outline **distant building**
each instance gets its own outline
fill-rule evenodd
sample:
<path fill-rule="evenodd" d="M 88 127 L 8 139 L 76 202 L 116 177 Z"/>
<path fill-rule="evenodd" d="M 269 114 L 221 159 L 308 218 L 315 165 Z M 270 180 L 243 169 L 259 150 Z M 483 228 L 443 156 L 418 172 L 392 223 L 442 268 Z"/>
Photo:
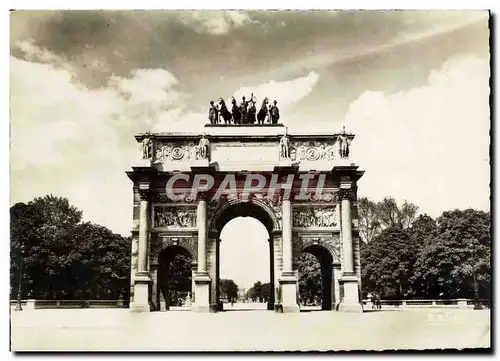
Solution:
<path fill-rule="evenodd" d="M 238 300 L 244 300 L 245 298 L 246 293 L 246 289 L 244 288 L 239 288 L 238 291 Z"/>

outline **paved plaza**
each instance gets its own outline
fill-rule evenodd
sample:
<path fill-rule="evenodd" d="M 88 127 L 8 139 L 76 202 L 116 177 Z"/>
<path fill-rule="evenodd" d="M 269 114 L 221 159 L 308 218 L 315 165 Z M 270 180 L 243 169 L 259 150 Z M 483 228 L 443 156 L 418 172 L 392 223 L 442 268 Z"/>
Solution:
<path fill-rule="evenodd" d="M 36 310 L 11 313 L 12 350 L 17 351 L 38 350 L 125 351 L 129 350 L 152 351 L 243 351 L 260 350 L 264 351 L 311 350 L 360 350 L 461 348 L 490 347 L 490 310 L 475 311 L 470 309 L 395 309 L 355 314 L 326 311 L 318 311 L 284 314 L 279 314 L 261 309 L 265 305 L 245 304 L 236 304 L 232 307 L 225 304 L 227 312 L 213 313 L 197 313 L 179 310 L 169 312 L 133 313 L 126 309 L 86 309 Z"/>

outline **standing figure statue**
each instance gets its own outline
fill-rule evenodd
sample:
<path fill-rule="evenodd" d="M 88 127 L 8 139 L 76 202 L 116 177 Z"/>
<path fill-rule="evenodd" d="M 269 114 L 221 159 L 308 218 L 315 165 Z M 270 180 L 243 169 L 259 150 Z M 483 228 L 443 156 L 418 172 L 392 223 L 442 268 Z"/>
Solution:
<path fill-rule="evenodd" d="M 287 135 L 285 134 L 280 140 L 280 157 L 283 159 L 287 159 L 290 157 L 289 150 L 289 139 Z"/>
<path fill-rule="evenodd" d="M 210 103 L 209 114 L 209 118 L 210 124 L 217 124 L 218 122 L 219 117 L 218 116 L 218 110 L 216 106 L 215 105 L 213 100 L 211 100 Z"/>
<path fill-rule="evenodd" d="M 256 99 L 253 95 L 253 92 L 250 99 L 249 103 L 248 101 L 247 112 L 247 123 L 250 124 L 254 124 L 256 121 L 256 109 L 255 102 L 256 104 Z"/>
<path fill-rule="evenodd" d="M 277 124 L 280 117 L 279 110 L 279 109 L 277 106 L 277 101 L 275 100 L 273 100 L 273 104 L 270 108 L 269 111 L 272 124 Z"/>
<path fill-rule="evenodd" d="M 349 145 L 350 141 L 345 132 L 345 125 L 343 128 L 343 132 L 338 136 L 339 146 L 339 153 L 341 158 L 348 158 L 349 156 Z"/>
<path fill-rule="evenodd" d="M 267 119 L 265 118 L 269 118 L 269 111 L 268 106 L 269 100 L 266 96 L 263 101 L 260 109 L 257 115 L 258 124 L 264 124 L 264 121 Z"/>
<path fill-rule="evenodd" d="M 230 101 L 232 105 L 232 113 L 233 123 L 236 124 L 241 124 L 241 114 L 240 109 L 238 106 L 234 97 L 232 97 L 231 96 Z"/>
<path fill-rule="evenodd" d="M 153 143 L 152 139 L 150 131 L 149 133 L 148 131 L 142 141 L 143 153 L 143 159 L 150 159 L 152 158 L 153 148 Z"/>
<path fill-rule="evenodd" d="M 202 159 L 206 159 L 208 158 L 209 148 L 209 140 L 203 135 L 199 142 L 198 146 L 200 158 Z"/>
<path fill-rule="evenodd" d="M 240 111 L 241 123 L 243 124 L 247 124 L 248 122 L 247 113 L 247 109 L 248 103 L 246 100 L 245 96 L 242 96 L 242 102 L 241 102 L 239 107 Z"/>

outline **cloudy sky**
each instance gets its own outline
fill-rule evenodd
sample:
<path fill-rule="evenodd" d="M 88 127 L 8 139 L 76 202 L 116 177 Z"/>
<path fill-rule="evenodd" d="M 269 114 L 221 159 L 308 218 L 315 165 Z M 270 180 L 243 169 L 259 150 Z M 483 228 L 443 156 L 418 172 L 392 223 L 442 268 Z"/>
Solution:
<path fill-rule="evenodd" d="M 11 204 L 51 193 L 68 198 L 83 211 L 85 218 L 128 236 L 131 226 L 131 185 L 124 172 L 140 153 L 133 134 L 146 131 L 197 130 L 205 123 L 208 100 L 254 91 L 261 100 L 265 95 L 278 100 L 283 120 L 292 130 L 307 127 L 347 130 L 356 133 L 352 155 L 366 173 L 359 183 L 359 195 L 378 200 L 389 194 L 401 202 L 406 199 L 419 205 L 421 212 L 436 216 L 449 208 L 468 208 L 489 209 L 489 50 L 488 13 L 479 11 L 305 12 L 173 12 L 169 11 L 133 12 L 57 11 L 45 12 L 11 11 L 10 65 L 11 87 Z M 225 233 L 228 239 L 242 225 L 252 228 L 255 236 L 243 243 L 262 250 L 249 264 L 267 263 L 264 229 L 249 220 L 234 220 Z M 223 256 L 243 247 L 237 240 L 232 239 L 222 243 Z M 225 270 L 223 257 L 221 274 L 242 278 L 234 265 Z"/>

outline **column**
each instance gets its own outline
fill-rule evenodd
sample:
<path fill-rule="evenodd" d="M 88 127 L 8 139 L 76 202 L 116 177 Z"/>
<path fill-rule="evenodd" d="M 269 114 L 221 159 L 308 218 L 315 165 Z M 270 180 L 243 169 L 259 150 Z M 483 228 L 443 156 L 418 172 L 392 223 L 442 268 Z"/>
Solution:
<path fill-rule="evenodd" d="M 297 301 L 297 277 L 293 271 L 292 264 L 292 216 L 291 201 L 288 199 L 283 199 L 282 204 L 282 236 L 283 268 L 279 282 L 281 290 L 281 306 L 282 312 L 299 312 L 299 307 Z"/>
<path fill-rule="evenodd" d="M 215 305 L 216 311 L 223 311 L 223 305 L 220 300 L 220 245 L 221 239 L 217 237 L 216 242 L 215 263 L 215 281 L 211 283 L 215 289 Z"/>
<path fill-rule="evenodd" d="M 207 229 L 206 220 L 207 204 L 204 195 L 201 195 L 198 202 L 197 211 L 198 244 L 198 250 L 197 271 L 194 279 L 195 287 L 194 291 L 196 296 L 194 304 L 192 306 L 192 310 L 199 312 L 210 312 L 210 286 L 211 280 L 207 272 L 206 262 L 207 240 Z"/>
<path fill-rule="evenodd" d="M 344 196 L 341 203 L 342 225 L 342 235 L 343 257 L 344 269 L 343 267 L 344 274 L 349 274 L 349 275 L 354 273 L 353 260 L 353 248 L 352 229 L 351 206 L 351 202 L 349 198 L 350 193 L 344 191 Z"/>
<path fill-rule="evenodd" d="M 343 262 L 342 274 L 339 280 L 340 286 L 343 290 L 343 296 L 340 301 L 339 307 L 339 311 L 348 312 L 362 312 L 363 310 L 359 297 L 359 292 L 358 285 L 359 281 L 353 266 L 353 245 L 352 228 L 351 205 L 351 200 L 352 192 L 350 183 L 346 184 L 341 184 L 341 188 L 339 191 L 341 202 L 341 230 L 343 255 L 342 264 Z"/>
<path fill-rule="evenodd" d="M 134 281 L 134 297 L 133 301 L 130 305 L 130 309 L 135 312 L 149 312 L 152 308 L 149 299 L 151 279 L 147 269 L 148 262 L 147 258 L 148 252 L 149 230 L 149 221 L 148 217 L 149 201 L 149 185 L 140 184 L 139 189 L 140 200 L 139 215 L 139 232 L 137 270 Z"/>
<path fill-rule="evenodd" d="M 270 270 L 270 286 L 269 295 L 270 295 L 267 307 L 268 310 L 274 310 L 275 308 L 276 299 L 275 290 L 275 282 L 274 261 L 274 242 L 272 238 L 270 238 L 269 240 L 268 238 L 269 248 Z"/>
<path fill-rule="evenodd" d="M 192 265 L 191 266 L 191 305 L 192 309 L 195 302 L 195 279 L 197 271 L 197 261 L 193 261 Z"/>
<path fill-rule="evenodd" d="M 159 292 L 158 275 L 158 265 L 156 264 L 152 264 L 151 267 L 151 296 L 152 304 L 154 308 L 155 312 L 160 310 L 160 302 L 159 295 L 158 290 Z"/>
<path fill-rule="evenodd" d="M 292 219 L 291 204 L 290 200 L 283 200 L 282 206 L 283 220 L 283 228 L 282 232 L 283 238 L 283 272 L 292 272 L 292 234 L 291 227 Z"/>
<path fill-rule="evenodd" d="M 207 273 L 206 266 L 206 241 L 207 237 L 206 222 L 206 208 L 207 208 L 205 199 L 201 198 L 199 201 L 197 208 L 197 217 L 198 239 L 198 267 L 197 269 L 198 273 Z"/>

